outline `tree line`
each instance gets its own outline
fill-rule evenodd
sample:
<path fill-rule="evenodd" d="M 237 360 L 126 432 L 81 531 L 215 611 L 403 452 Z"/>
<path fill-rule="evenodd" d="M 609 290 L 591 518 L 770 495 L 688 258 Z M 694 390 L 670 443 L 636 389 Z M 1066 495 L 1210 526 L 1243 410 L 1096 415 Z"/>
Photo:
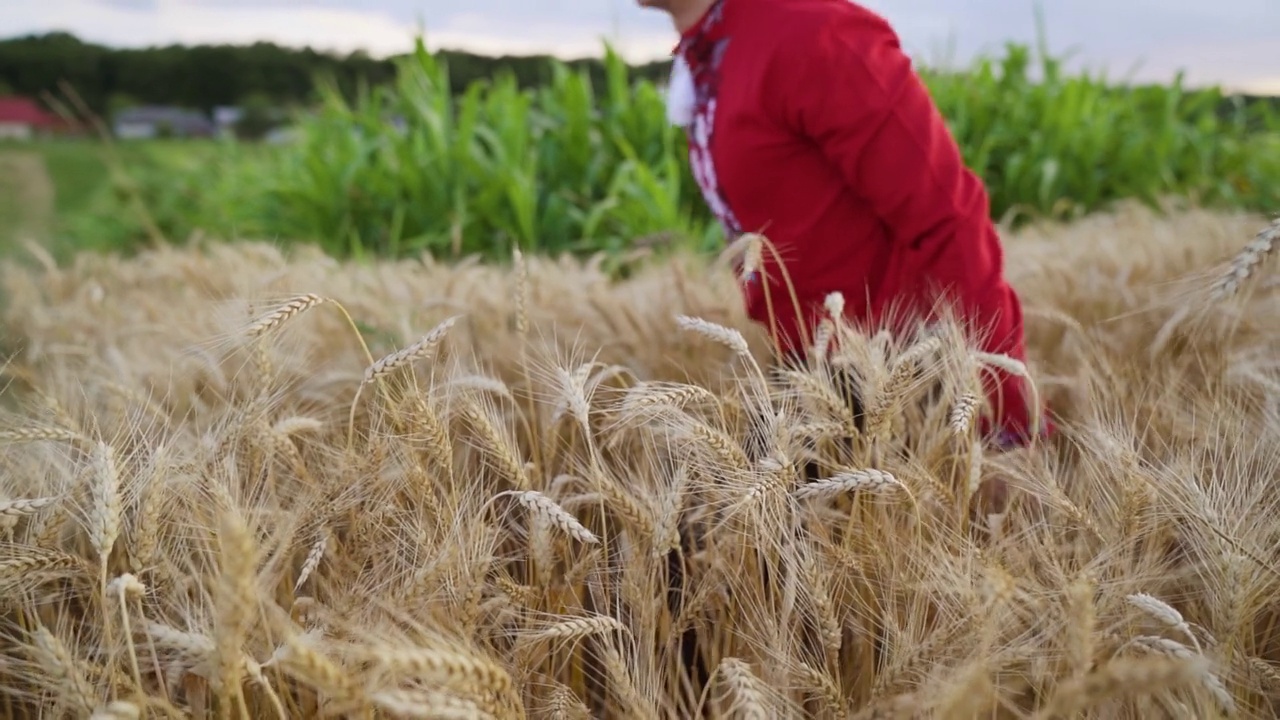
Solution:
<path fill-rule="evenodd" d="M 113 48 L 85 42 L 68 33 L 51 33 L 0 40 L 0 94 L 14 93 L 39 98 L 48 92 L 60 97 L 60 82 L 67 81 L 93 112 L 105 116 L 123 106 L 139 104 L 173 105 L 208 112 L 218 106 L 239 105 L 261 110 L 266 107 L 282 109 L 306 105 L 315 99 L 316 78 L 323 75 L 348 98 L 354 98 L 361 88 L 389 83 L 395 78 L 398 57 L 374 58 L 363 52 L 340 55 L 307 48 L 297 49 L 264 42 L 247 45 L 173 45 L 140 49 Z M 453 92 L 460 92 L 477 80 L 490 79 L 502 72 L 510 73 L 521 87 L 535 87 L 551 80 L 552 60 L 549 56 L 487 56 L 448 50 L 437 53 L 446 61 Z M 573 69 L 585 69 L 599 88 L 604 82 L 604 65 L 599 59 L 585 58 L 566 62 Z M 661 61 L 632 67 L 633 78 L 664 79 L 670 66 Z M 1280 98 L 1224 98 L 1223 112 L 1229 112 L 1234 101 L 1267 105 L 1280 112 Z"/>
<path fill-rule="evenodd" d="M 219 106 L 270 103 L 278 107 L 296 107 L 313 101 L 317 76 L 328 77 L 347 97 L 354 97 L 360 88 L 388 83 L 395 78 L 397 57 L 375 58 L 361 52 L 342 55 L 307 48 L 297 49 L 264 42 L 247 45 L 175 45 L 137 49 L 113 48 L 85 42 L 67 32 L 18 37 L 0 41 L 0 94 L 15 93 L 38 98 L 49 92 L 60 97 L 60 83 L 66 81 L 93 111 L 104 115 L 121 106 L 137 104 L 173 105 L 208 112 Z M 457 93 L 476 80 L 491 78 L 500 72 L 509 72 L 522 87 L 534 87 L 551 79 L 551 57 L 539 55 L 490 57 L 455 51 L 437 53 L 447 62 L 452 86 Z M 657 79 L 665 76 L 669 67 L 664 61 L 633 67 L 634 76 Z M 604 63 L 591 58 L 568 61 L 569 66 L 586 70 L 603 83 Z"/>

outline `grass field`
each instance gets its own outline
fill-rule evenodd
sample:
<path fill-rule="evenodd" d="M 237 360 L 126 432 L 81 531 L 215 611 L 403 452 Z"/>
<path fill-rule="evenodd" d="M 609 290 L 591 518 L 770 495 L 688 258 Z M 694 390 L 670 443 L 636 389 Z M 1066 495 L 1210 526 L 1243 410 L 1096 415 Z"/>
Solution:
<path fill-rule="evenodd" d="M 105 208 L 116 216 L 115 223 L 126 222 L 133 228 L 144 227 L 126 188 L 149 177 L 162 178 L 166 172 L 186 170 L 217 154 L 217 144 L 208 141 L 158 140 L 105 144 L 89 138 L 0 143 L 0 249 L 30 239 L 38 242 L 64 258 L 82 249 L 108 249 L 119 246 L 110 241 L 111 227 Z M 166 209 L 154 206 L 149 212 Z"/>
<path fill-rule="evenodd" d="M 0 227 L 3 234 L 0 238 L 0 244 L 13 242 L 25 236 L 36 238 L 48 236 L 55 213 L 55 185 L 41 156 L 36 152 L 24 149 L 5 150 L 0 146 Z"/>
<path fill-rule="evenodd" d="M 1031 375 L 1064 422 L 1061 437 L 1028 453 L 994 456 L 973 443 L 975 354 L 953 333 L 893 342 L 844 330 L 836 365 L 856 368 L 874 411 L 864 434 L 854 431 L 821 366 L 780 380 L 761 376 L 762 338 L 741 314 L 730 275 L 682 253 L 615 282 L 594 263 L 531 256 L 514 268 L 413 261 L 336 261 L 310 246 L 224 245 L 4 265 L 0 289 L 11 301 L 2 320 L 10 408 L 0 421 L 3 541 L 0 545 L 0 686 L 8 716 L 42 702 L 80 716 L 310 717 L 322 711 L 357 717 L 804 717 L 1048 718 L 1275 717 L 1280 695 L 1280 506 L 1280 286 L 1263 271 L 1276 228 L 1231 262 L 1267 218 L 1193 211 L 1163 218 L 1134 208 L 1064 226 L 1027 227 L 1009 238 L 1009 275 L 1025 300 Z M 995 476 L 1014 487 L 1007 513 L 983 518 L 981 499 Z M 682 643 L 696 641 L 702 672 L 689 683 L 680 663 Z M 801 485 L 797 465 L 817 461 L 823 481 Z M 769 439 L 756 457 L 745 440 L 752 430 Z"/>

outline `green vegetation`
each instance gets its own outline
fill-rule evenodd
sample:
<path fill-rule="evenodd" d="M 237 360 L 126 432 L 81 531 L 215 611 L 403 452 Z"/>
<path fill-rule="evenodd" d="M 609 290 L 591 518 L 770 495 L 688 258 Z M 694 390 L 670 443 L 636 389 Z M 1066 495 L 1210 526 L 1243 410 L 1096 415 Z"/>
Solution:
<path fill-rule="evenodd" d="M 296 142 L 279 147 L 229 142 L 195 145 L 196 153 L 158 153 L 127 166 L 129 179 L 97 195 L 86 211 L 63 225 L 66 236 L 101 247 L 127 248 L 162 236 L 179 242 L 197 230 L 220 236 L 316 242 L 335 255 L 399 255 L 424 251 L 508 257 L 512 246 L 551 252 L 625 251 L 640 242 L 671 237 L 709 247 L 718 238 L 689 175 L 682 133 L 666 124 L 661 90 L 654 81 L 638 77 L 616 55 L 606 54 L 600 82 L 592 71 L 552 62 L 547 83 L 524 88 L 513 72 L 455 88 L 447 60 L 422 49 L 399 61 L 395 83 L 364 89 L 350 98 L 335 81 L 319 83 L 315 111 L 298 117 Z M 1247 103 L 1214 90 L 1186 90 L 1177 78 L 1168 86 L 1127 87 L 1085 74 L 1065 74 L 1058 59 L 1011 44 L 1002 58 L 983 60 L 962 74 L 925 71 L 926 80 L 959 140 L 967 161 L 989 184 L 996 218 L 1069 217 L 1101 209 L 1116 200 L 1138 198 L 1154 204 L 1176 197 L 1204 205 L 1273 211 L 1280 207 L 1280 113 L 1268 103 Z"/>
<path fill-rule="evenodd" d="M 303 122 L 298 144 L 278 154 L 265 172 L 259 166 L 254 197 L 244 197 L 239 222 L 256 234 L 319 240 L 332 253 L 477 252 L 508 256 L 512 245 L 553 252 L 625 249 L 635 238 L 678 230 L 706 236 L 707 224 L 686 167 L 681 134 L 665 122 L 664 99 L 651 82 L 632 83 L 619 57 L 608 54 L 605 87 L 596 88 L 586 74 L 558 66 L 548 86 L 522 91 L 510 74 L 490 83 L 475 83 L 455 97 L 443 63 L 423 50 L 405 66 L 395 86 L 377 89 L 352 106 L 329 88 L 322 111 Z"/>
<path fill-rule="evenodd" d="M 124 236 L 132 237 L 142 225 L 137 212 L 124 209 L 131 197 L 127 190 L 135 178 L 144 184 L 173 183 L 194 168 L 194 163 L 206 162 L 217 156 L 210 144 L 173 141 L 132 142 L 109 146 L 92 140 L 62 140 L 25 143 L 0 143 L 0 248 L 20 239 L 23 234 L 62 239 L 64 244 L 73 243 L 76 248 L 101 248 L 118 247 Z M 110 229 L 118 220 L 121 229 Z M 154 191 L 142 196 L 159 197 Z"/>

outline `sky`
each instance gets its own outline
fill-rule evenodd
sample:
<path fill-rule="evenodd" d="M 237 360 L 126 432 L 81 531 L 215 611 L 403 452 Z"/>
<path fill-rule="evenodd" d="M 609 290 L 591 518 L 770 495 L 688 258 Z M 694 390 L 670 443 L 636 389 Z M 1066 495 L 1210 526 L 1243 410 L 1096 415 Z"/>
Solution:
<path fill-rule="evenodd" d="M 63 30 L 102 44 L 132 47 L 173 43 L 244 43 L 259 40 L 347 52 L 362 49 L 378 57 L 407 50 L 421 28 L 431 48 L 448 47 L 490 53 L 548 52 L 566 57 L 598 54 L 606 39 L 633 61 L 665 56 L 675 37 L 665 14 L 636 6 L 635 0 L 0 0 L 0 37 Z M 1280 56 L 1274 34 L 1280 23 L 1280 0 L 1038 0 L 1045 17 L 1051 51 L 1072 53 L 1072 67 L 1106 71 L 1108 77 L 1162 81 L 1184 69 L 1191 84 L 1216 83 L 1231 88 L 1280 94 Z M 1035 42 L 1035 0 L 862 0 L 893 23 L 909 52 L 921 62 L 963 64 L 977 54 L 998 52 L 1005 41 Z"/>

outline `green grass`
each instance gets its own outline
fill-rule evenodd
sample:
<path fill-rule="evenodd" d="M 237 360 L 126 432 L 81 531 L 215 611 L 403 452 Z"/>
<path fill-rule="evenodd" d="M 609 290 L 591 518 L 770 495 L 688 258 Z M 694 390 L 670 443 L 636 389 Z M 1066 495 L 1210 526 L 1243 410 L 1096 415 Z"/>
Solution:
<path fill-rule="evenodd" d="M 395 84 L 365 93 L 353 104 L 325 86 L 321 108 L 302 122 L 297 143 L 279 148 L 232 143 L 158 144 L 127 150 L 125 177 L 104 184 L 93 160 L 71 158 L 78 149 L 46 153 L 59 189 L 68 181 L 67 207 L 59 200 L 60 237 L 82 247 L 127 248 L 162 237 L 179 242 L 199 230 L 219 236 L 314 242 L 336 255 L 470 254 L 507 258 L 516 244 L 528 251 L 625 253 L 640 238 L 660 235 L 710 248 L 719 239 L 688 172 L 683 135 L 666 124 L 662 94 L 654 83 L 634 80 L 620 59 L 609 53 L 604 85 L 594 86 L 588 73 L 557 65 L 549 85 L 523 90 L 510 75 L 455 90 L 440 59 L 420 49 L 404 61 Z M 1095 75 L 1064 73 L 1060 60 L 1011 44 L 1002 57 L 983 59 L 963 73 L 922 72 L 960 144 L 966 160 L 987 182 L 996 218 L 1071 218 L 1135 197 L 1154 204 L 1177 197 L 1202 205 L 1269 211 L 1280 209 L 1280 113 L 1264 102 L 1236 108 L 1217 90 L 1189 91 L 1175 78 L 1166 86 L 1124 87 Z M 390 117 L 404 118 L 403 130 L 390 124 Z"/>
<path fill-rule="evenodd" d="M 83 212 L 90 204 L 93 197 L 110 181 L 111 173 L 109 148 L 100 142 L 90 139 L 60 139 L 0 145 L 0 152 L 34 152 L 40 156 L 57 188 L 56 209 L 59 215 Z M 189 152 L 191 148 L 205 143 L 198 141 L 155 140 L 142 142 L 125 142 L 116 144 L 115 149 L 126 166 L 136 164 L 158 156 L 176 157 Z"/>
<path fill-rule="evenodd" d="M 109 181 L 110 173 L 106 157 L 106 150 L 102 145 L 88 141 L 41 142 L 33 147 L 41 157 L 56 189 L 56 211 L 59 216 L 73 216 L 86 210 L 94 194 Z M 127 162 L 135 162 L 149 146 L 139 146 L 130 147 L 122 159 Z"/>
<path fill-rule="evenodd" d="M 211 146 L 209 142 L 166 140 L 120 143 L 108 146 L 94 139 L 79 138 L 0 143 L 0 238 L 2 244 L 17 241 L 19 232 L 25 232 L 60 253 L 85 246 L 118 246 L 122 240 L 92 231 L 93 224 L 104 222 L 108 214 L 121 212 L 120 178 L 115 175 L 120 169 L 131 175 L 152 176 L 157 183 L 173 171 L 190 172 L 195 166 L 189 162 Z M 45 213 L 47 208 L 33 207 L 23 193 L 33 184 L 48 183 L 49 219 L 33 217 Z M 124 221 L 131 233 L 138 231 L 139 221 L 135 218 Z M 46 190 L 39 188 L 32 195 L 42 200 Z"/>

